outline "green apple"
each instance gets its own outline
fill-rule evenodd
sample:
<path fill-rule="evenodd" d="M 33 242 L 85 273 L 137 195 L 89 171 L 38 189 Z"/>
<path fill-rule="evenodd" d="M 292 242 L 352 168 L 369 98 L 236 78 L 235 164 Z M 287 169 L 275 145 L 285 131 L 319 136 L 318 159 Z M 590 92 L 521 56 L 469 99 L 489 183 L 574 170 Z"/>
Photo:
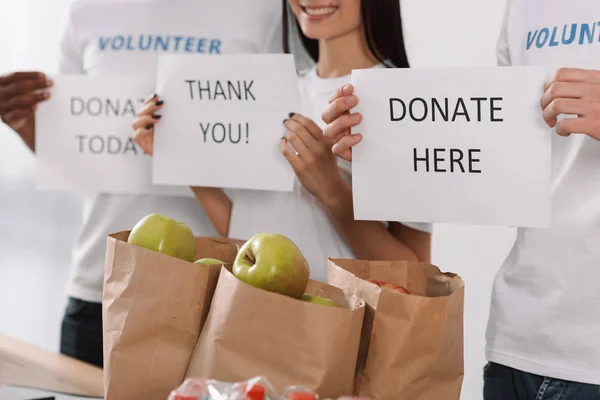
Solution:
<path fill-rule="evenodd" d="M 163 215 L 155 213 L 146 216 L 138 222 L 132 230 L 128 239 L 128 243 L 188 261 L 193 262 L 195 258 L 195 239 L 193 233 L 189 227 L 185 224 Z"/>
<path fill-rule="evenodd" d="M 240 248 L 233 265 L 233 274 L 242 281 L 252 286 L 298 299 L 304 294 L 309 280 L 310 272 L 307 261 L 297 246 L 288 238 L 280 234 L 266 233 L 261 233 L 252 237 Z"/>
<path fill-rule="evenodd" d="M 318 304 L 322 305 L 335 307 L 339 307 L 339 305 L 334 301 L 330 299 L 314 295 L 304 294 L 301 298 L 302 301 Z"/>
<path fill-rule="evenodd" d="M 211 258 L 202 258 L 195 261 L 195 264 L 210 265 L 221 265 L 226 264 L 222 261 L 217 259 Z"/>

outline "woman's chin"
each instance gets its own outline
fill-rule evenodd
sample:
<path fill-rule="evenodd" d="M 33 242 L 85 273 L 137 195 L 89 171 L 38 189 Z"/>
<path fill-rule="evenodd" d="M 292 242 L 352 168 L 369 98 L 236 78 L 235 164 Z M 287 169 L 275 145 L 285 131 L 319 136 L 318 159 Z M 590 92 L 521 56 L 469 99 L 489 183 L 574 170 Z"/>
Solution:
<path fill-rule="evenodd" d="M 334 33 L 331 29 L 327 29 L 327 27 L 322 25 L 318 26 L 315 26 L 311 23 L 303 23 L 301 27 L 303 35 L 310 39 L 316 40 L 327 39 L 336 36 L 335 31 Z"/>

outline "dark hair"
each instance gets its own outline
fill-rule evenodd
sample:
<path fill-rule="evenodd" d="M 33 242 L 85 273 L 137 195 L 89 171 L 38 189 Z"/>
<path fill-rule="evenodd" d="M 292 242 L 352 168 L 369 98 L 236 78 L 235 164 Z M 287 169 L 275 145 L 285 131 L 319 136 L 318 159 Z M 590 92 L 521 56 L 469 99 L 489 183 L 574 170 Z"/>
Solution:
<path fill-rule="evenodd" d="M 369 50 L 381 63 L 385 63 L 386 67 L 408 68 L 409 64 L 404 42 L 399 0 L 361 0 L 361 13 L 367 46 Z M 303 46 L 312 59 L 317 63 L 319 56 L 319 49 L 318 40 L 308 38 L 303 33 L 296 19 L 295 26 Z M 289 32 L 290 27 L 287 0 L 283 0 L 283 44 L 285 53 L 290 53 Z"/>

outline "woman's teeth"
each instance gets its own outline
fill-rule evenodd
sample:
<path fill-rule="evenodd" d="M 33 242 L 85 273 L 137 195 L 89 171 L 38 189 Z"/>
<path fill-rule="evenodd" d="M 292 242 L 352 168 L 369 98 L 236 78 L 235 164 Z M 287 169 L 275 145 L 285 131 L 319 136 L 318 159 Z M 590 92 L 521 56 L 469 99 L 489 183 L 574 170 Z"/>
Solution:
<path fill-rule="evenodd" d="M 321 16 L 330 14 L 336 11 L 337 7 L 331 7 L 311 8 L 306 8 L 305 6 L 304 10 L 308 15 L 313 16 Z"/>

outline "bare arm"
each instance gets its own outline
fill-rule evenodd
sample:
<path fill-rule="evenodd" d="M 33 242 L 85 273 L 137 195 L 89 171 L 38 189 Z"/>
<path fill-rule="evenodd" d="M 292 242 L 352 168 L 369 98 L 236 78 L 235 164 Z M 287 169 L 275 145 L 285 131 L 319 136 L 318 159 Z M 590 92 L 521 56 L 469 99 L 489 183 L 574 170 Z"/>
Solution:
<path fill-rule="evenodd" d="M 400 241 L 412 249 L 418 257 L 420 262 L 431 263 L 431 240 L 432 236 L 431 233 L 417 230 L 398 222 L 390 222 L 389 232 Z"/>
<path fill-rule="evenodd" d="M 399 223 L 391 223 L 389 231 L 382 223 L 375 221 L 356 221 L 354 217 L 351 187 L 343 181 L 337 191 L 338 195 L 334 198 L 323 202 L 338 231 L 350 246 L 358 259 L 391 261 L 396 260 L 409 260 L 425 262 L 430 262 L 430 252 L 431 234 L 415 230 Z"/>
<path fill-rule="evenodd" d="M 402 234 L 394 235 L 381 223 L 376 221 L 354 221 L 352 188 L 342 177 L 330 144 L 324 137 L 320 128 L 311 120 L 299 114 L 295 114 L 284 123 L 287 129 L 280 143 L 280 149 L 294 170 L 299 180 L 325 207 L 337 230 L 350 246 L 358 259 L 373 260 L 429 260 L 428 247 L 429 235 L 413 230 L 400 230 L 394 225 Z M 290 145 L 296 150 L 291 150 Z"/>
<path fill-rule="evenodd" d="M 190 187 L 196 198 L 203 208 L 220 236 L 227 237 L 229 232 L 229 227 L 232 208 L 232 202 L 222 189 L 218 188 L 200 187 Z"/>

